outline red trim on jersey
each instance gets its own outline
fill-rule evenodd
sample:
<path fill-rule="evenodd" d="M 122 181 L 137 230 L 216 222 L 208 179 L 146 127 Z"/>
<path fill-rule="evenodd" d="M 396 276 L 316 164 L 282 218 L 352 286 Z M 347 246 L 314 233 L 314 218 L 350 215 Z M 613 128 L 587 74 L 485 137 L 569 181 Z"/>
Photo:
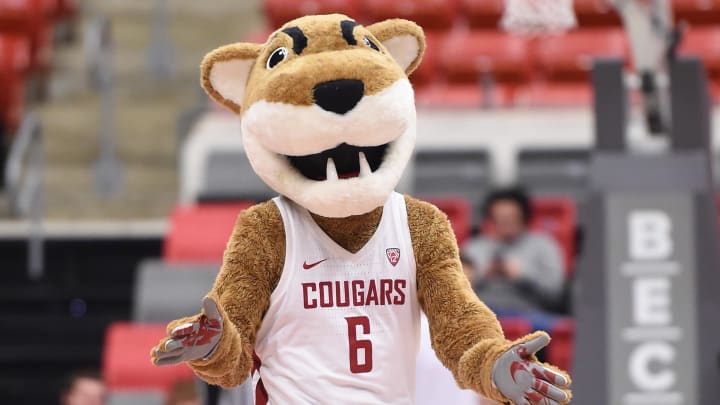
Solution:
<path fill-rule="evenodd" d="M 268 395 L 263 383 L 262 378 L 260 378 L 257 384 L 255 394 L 256 400 L 255 404 L 258 405 L 267 405 L 268 401 Z"/>
<path fill-rule="evenodd" d="M 268 395 L 261 377 L 256 385 L 255 396 L 256 399 L 255 404 L 258 405 L 267 405 L 268 401 Z M 253 367 L 252 374 L 259 372 L 262 363 L 256 353 L 253 353 Z"/>

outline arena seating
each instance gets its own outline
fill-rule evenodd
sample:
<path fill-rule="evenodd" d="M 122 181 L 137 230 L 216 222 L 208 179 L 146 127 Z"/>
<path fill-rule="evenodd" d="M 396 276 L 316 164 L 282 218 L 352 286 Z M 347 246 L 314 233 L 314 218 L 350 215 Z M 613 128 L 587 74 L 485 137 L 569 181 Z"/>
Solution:
<path fill-rule="evenodd" d="M 142 258 L 159 255 L 161 251 L 161 235 L 137 230 L 130 236 L 120 235 L 122 230 L 107 234 L 98 226 L 84 232 L 83 227 L 72 224 L 72 231 L 59 232 L 56 227 L 50 227 L 45 242 L 45 276 L 40 279 L 28 278 L 26 262 L 28 244 L 26 235 L 12 236 L 5 222 L 0 237 L 0 255 L 2 259 L 3 281 L 0 285 L 0 358 L 0 390 L 3 404 L 48 404 L 57 403 L 59 385 L 71 371 L 100 367 L 104 330 L 113 321 L 129 319 L 135 267 Z"/>
<path fill-rule="evenodd" d="M 18 126 L 22 116 L 25 90 L 25 81 L 30 69 L 30 44 L 26 37 L 15 34 L 9 34 L 0 32 L 0 80 L 3 84 L 3 90 L 0 94 L 0 127 L 4 128 L 8 133 L 14 133 Z"/>
<path fill-rule="evenodd" d="M 428 198 L 427 201 L 433 204 L 446 214 L 451 224 L 459 246 L 462 246 L 465 241 L 470 237 L 472 229 L 472 207 L 469 201 L 465 199 L 448 197 L 444 198 L 440 197 Z"/>
<path fill-rule="evenodd" d="M 707 24 L 710 25 L 717 25 L 720 20 L 720 0 L 672 0 L 675 18 L 679 21 L 685 20 L 689 22 L 693 25 Z"/>
<path fill-rule="evenodd" d="M 238 151 L 222 149 L 218 149 L 210 152 L 206 162 L 202 188 L 197 196 L 198 202 L 211 202 L 234 201 L 241 199 L 246 199 L 259 201 L 269 199 L 275 194 L 254 172 L 247 157 L 243 151 Z"/>
<path fill-rule="evenodd" d="M 31 43 L 31 65 L 34 70 L 42 70 L 49 67 L 52 43 L 52 18 L 58 10 L 58 0 L 1 0 L 0 5 L 0 31 L 18 33 L 27 36 Z"/>
<path fill-rule="evenodd" d="M 518 152 L 518 183 L 524 185 L 534 196 L 561 195 L 572 197 L 578 204 L 584 199 L 589 178 L 590 150 L 583 148 L 562 149 L 556 148 L 524 148 Z"/>
<path fill-rule="evenodd" d="M 489 170 L 489 159 L 486 151 L 465 149 L 466 150 L 418 150 L 415 155 L 414 162 L 414 184 L 413 189 L 415 194 L 427 198 L 442 196 L 447 197 L 462 197 L 471 202 L 473 209 L 473 214 L 477 213 L 479 204 L 485 191 L 488 187 L 490 182 Z"/>
<path fill-rule="evenodd" d="M 545 197 L 534 199 L 532 204 L 533 212 L 533 220 L 531 224 L 532 229 L 550 234 L 559 244 L 563 252 L 567 271 L 570 272 L 574 268 L 575 246 L 575 236 L 577 219 L 575 205 L 571 199 L 564 197 Z"/>
<path fill-rule="evenodd" d="M 679 50 L 681 54 L 689 54 L 699 56 L 703 61 L 708 72 L 710 78 L 715 81 L 715 84 L 720 84 L 720 25 L 709 27 L 692 27 L 688 29 Z M 720 15 L 717 21 L 720 22 Z"/>
<path fill-rule="evenodd" d="M 456 19 L 457 11 L 457 0 L 396 0 L 392 1 L 382 0 L 367 0 L 363 3 L 365 8 L 364 13 L 369 21 L 380 21 L 392 18 L 404 18 L 414 21 L 420 25 L 426 30 L 447 30 L 451 29 Z"/>
<path fill-rule="evenodd" d="M 628 51 L 619 16 L 606 0 L 577 0 L 573 2 L 580 28 L 560 36 L 528 40 L 505 35 L 498 27 L 505 4 L 504 0 L 406 0 L 396 1 L 374 0 L 363 2 L 348 0 L 309 0 L 296 2 L 285 0 L 265 0 L 269 23 L 274 27 L 288 20 L 310 12 L 338 11 L 356 17 L 361 22 L 372 22 L 392 17 L 403 17 L 416 21 L 426 29 L 428 48 L 423 62 L 411 79 L 416 88 L 418 106 L 437 108 L 500 108 L 514 106 L 553 106 L 586 105 L 593 101 L 588 79 L 589 62 L 592 58 L 602 56 L 626 56 Z M 703 33 L 688 35 L 686 47 L 707 49 L 718 42 L 709 32 L 716 28 L 712 25 L 720 20 L 720 0 L 673 0 L 676 18 L 689 21 L 694 29 L 702 26 Z M 716 99 L 720 99 L 720 77 L 713 75 Z"/>
<path fill-rule="evenodd" d="M 621 25 L 621 17 L 613 8 L 608 0 L 573 0 L 573 6 L 578 23 L 581 27 L 600 26 L 617 26 Z"/>
<path fill-rule="evenodd" d="M 193 372 L 184 364 L 159 368 L 153 365 L 149 360 L 149 349 L 156 345 L 166 334 L 166 324 L 117 322 L 111 325 L 106 333 L 103 355 L 103 376 L 111 391 L 150 389 L 160 389 L 166 391 L 177 381 L 183 379 L 193 379 Z"/>
<path fill-rule="evenodd" d="M 133 295 L 133 306 L 132 319 L 137 322 L 167 322 L 197 312 L 202 299 L 212 287 L 214 281 L 219 269 L 219 265 L 195 264 L 169 264 L 153 259 L 142 262 L 138 268 Z"/>
<path fill-rule="evenodd" d="M 220 263 L 222 258 L 225 247 L 240 211 L 250 206 L 252 202 L 238 202 L 222 204 L 202 204 L 191 206 L 179 206 L 174 209 L 170 217 L 170 229 L 164 242 L 163 259 L 169 263 Z"/>
<path fill-rule="evenodd" d="M 505 5 L 504 0 L 461 0 L 461 13 L 467 20 L 470 26 L 474 29 L 493 29 L 497 28 L 503 13 Z"/>
<path fill-rule="evenodd" d="M 534 105 L 565 105 L 590 104 L 592 97 L 592 93 L 589 84 L 589 72 L 593 58 L 613 56 L 621 57 L 626 56 L 628 52 L 625 35 L 622 30 L 618 29 L 582 29 L 571 31 L 565 34 L 547 37 L 539 41 L 536 53 L 539 78 L 529 89 L 527 96 L 527 103 Z"/>
<path fill-rule="evenodd" d="M 264 4 L 265 8 L 265 14 L 269 20 L 270 25 L 274 28 L 278 27 L 288 21 L 305 15 L 314 14 L 343 13 L 350 16 L 358 16 L 362 14 L 361 8 L 362 0 L 265 0 Z"/>
<path fill-rule="evenodd" d="M 574 329 L 574 323 L 572 319 L 568 318 L 561 318 L 556 321 L 549 332 L 552 338 L 552 344 L 547 347 L 547 360 L 551 363 L 565 370 L 572 371 Z"/>
<path fill-rule="evenodd" d="M 76 0 L 0 0 L 0 82 L 2 86 L 0 93 L 0 167 L 3 167 L 8 145 L 12 142 L 8 139 L 15 133 L 21 120 L 26 96 L 26 88 L 33 78 L 39 78 L 39 85 L 35 86 L 30 94 L 40 96 L 44 94 L 45 79 L 48 75 L 51 62 L 53 36 L 56 24 L 72 18 L 77 10 Z"/>
<path fill-rule="evenodd" d="M 442 47 L 442 52 L 440 58 L 440 69 L 449 84 L 469 87 L 478 91 L 482 90 L 491 94 L 501 94 L 490 103 L 494 106 L 502 106 L 514 99 L 517 90 L 528 83 L 532 76 L 533 63 L 528 63 L 528 52 L 530 48 L 530 42 L 527 38 L 510 34 L 495 30 L 485 30 L 483 31 L 474 31 L 469 34 L 452 34 L 447 37 Z"/>
<path fill-rule="evenodd" d="M 503 317 L 499 319 L 499 320 L 504 333 L 506 338 L 510 340 L 515 340 L 523 337 L 528 334 L 532 332 L 532 325 L 530 321 L 522 317 Z"/>
<path fill-rule="evenodd" d="M 158 369 L 150 364 L 147 357 L 149 348 L 155 345 L 165 334 L 167 322 L 198 312 L 202 298 L 211 288 L 218 271 L 218 265 L 196 264 L 169 264 L 159 260 L 147 260 L 139 264 L 133 292 L 133 300 L 132 323 L 120 322 L 115 323 L 108 328 L 104 344 L 103 371 L 111 392 L 112 402 L 119 403 L 131 399 L 140 401 L 138 405 L 145 403 L 154 404 L 158 397 L 162 397 L 172 385 L 180 379 L 192 379 L 192 374 L 185 365 Z M 143 378 L 151 373 L 153 378 Z"/>

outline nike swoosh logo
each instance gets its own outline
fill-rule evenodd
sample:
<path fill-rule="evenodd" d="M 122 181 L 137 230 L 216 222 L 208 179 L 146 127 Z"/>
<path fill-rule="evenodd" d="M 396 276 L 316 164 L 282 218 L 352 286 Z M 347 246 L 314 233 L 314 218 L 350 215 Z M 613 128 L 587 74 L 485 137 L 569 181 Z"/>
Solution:
<path fill-rule="evenodd" d="M 308 270 L 318 265 L 327 260 L 328 259 L 325 259 L 312 263 L 309 264 L 306 262 L 303 263 L 303 268 L 306 270 Z"/>

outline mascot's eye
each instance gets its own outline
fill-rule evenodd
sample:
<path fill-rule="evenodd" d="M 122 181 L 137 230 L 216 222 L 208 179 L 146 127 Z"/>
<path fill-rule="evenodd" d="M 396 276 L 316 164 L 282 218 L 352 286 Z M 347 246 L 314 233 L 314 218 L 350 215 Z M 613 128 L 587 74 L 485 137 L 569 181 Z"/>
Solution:
<path fill-rule="evenodd" d="M 287 58 L 288 53 L 288 49 L 284 47 L 281 47 L 276 49 L 272 52 L 268 58 L 266 65 L 266 69 L 271 69 L 281 62 Z"/>
<path fill-rule="evenodd" d="M 366 36 L 363 37 L 363 42 L 369 47 L 379 52 L 380 50 L 377 45 Z"/>

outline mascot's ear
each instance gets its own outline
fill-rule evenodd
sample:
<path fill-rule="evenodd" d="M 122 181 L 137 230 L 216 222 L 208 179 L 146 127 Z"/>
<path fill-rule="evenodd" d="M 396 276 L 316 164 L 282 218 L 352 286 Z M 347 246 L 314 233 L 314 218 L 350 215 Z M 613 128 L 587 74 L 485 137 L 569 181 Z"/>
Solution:
<path fill-rule="evenodd" d="M 416 69 L 420 62 L 426 47 L 425 38 L 422 28 L 413 22 L 402 19 L 389 19 L 366 27 L 384 46 L 395 60 L 405 71 L 408 76 Z"/>
<path fill-rule="evenodd" d="M 201 85 L 212 98 L 236 113 L 240 112 L 250 71 L 261 51 L 263 45 L 250 43 L 236 43 L 215 49 L 204 57 L 201 66 Z"/>

